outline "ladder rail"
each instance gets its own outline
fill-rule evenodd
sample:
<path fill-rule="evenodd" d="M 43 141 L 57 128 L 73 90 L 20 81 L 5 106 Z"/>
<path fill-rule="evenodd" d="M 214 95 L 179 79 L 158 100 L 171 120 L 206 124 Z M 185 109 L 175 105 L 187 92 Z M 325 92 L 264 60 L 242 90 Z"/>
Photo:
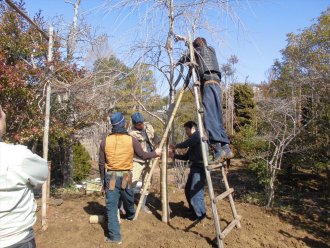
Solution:
<path fill-rule="evenodd" d="M 235 220 L 239 220 L 235 223 L 237 228 L 241 228 L 241 226 L 240 222 L 241 216 L 238 215 L 236 209 L 233 198 L 232 194 L 229 194 L 228 196 L 231 208 L 232 213 Z M 230 189 L 227 178 L 224 167 L 221 168 L 224 183 L 225 185 L 226 191 L 230 190 Z"/>
<path fill-rule="evenodd" d="M 203 126 L 204 128 L 201 112 L 198 110 L 201 108 L 199 98 L 199 86 L 196 74 L 195 68 L 192 68 L 192 72 L 193 88 L 194 94 L 195 104 L 197 111 L 198 128 L 200 132 L 200 139 L 203 159 L 204 165 L 204 169 L 207 181 L 209 191 L 209 195 L 211 200 L 211 204 L 214 222 L 216 228 L 218 248 L 222 248 L 224 247 L 223 242 L 220 235 L 221 235 L 221 231 L 220 222 L 217 209 L 214 200 L 214 191 L 212 182 L 209 170 L 207 169 L 208 165 L 207 144 L 205 139 L 203 139 L 204 135 L 205 135 Z M 194 51 L 193 46 L 191 42 L 189 42 L 190 58 L 190 62 L 194 63 L 195 62 Z"/>

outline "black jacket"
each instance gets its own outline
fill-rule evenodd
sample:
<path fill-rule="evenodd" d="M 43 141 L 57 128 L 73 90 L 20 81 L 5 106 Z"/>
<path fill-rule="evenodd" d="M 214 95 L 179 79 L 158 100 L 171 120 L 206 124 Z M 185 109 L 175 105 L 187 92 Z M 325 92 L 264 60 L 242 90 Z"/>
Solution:
<path fill-rule="evenodd" d="M 192 136 L 185 141 L 176 145 L 176 148 L 189 148 L 186 154 L 181 155 L 177 154 L 175 154 L 174 158 L 176 159 L 185 160 L 189 160 L 192 164 L 192 166 L 203 166 L 203 159 L 201 146 L 200 139 L 200 135 L 199 131 L 196 131 L 196 132 L 192 134 Z"/>
<path fill-rule="evenodd" d="M 206 47 L 199 47 L 195 48 L 195 55 L 196 61 L 198 65 L 196 68 L 200 82 L 204 82 L 208 80 L 215 80 L 219 82 L 221 81 L 221 75 L 216 55 L 216 53 L 213 47 L 209 46 L 204 46 Z M 180 58 L 179 63 L 183 63 L 191 61 L 190 60 L 189 50 L 187 50 L 185 54 Z"/>

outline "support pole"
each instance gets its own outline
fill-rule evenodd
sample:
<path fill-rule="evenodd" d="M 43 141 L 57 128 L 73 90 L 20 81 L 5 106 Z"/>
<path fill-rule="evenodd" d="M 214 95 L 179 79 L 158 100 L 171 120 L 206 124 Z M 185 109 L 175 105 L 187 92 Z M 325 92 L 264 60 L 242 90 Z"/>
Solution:
<path fill-rule="evenodd" d="M 48 160 L 48 144 L 49 132 L 50 110 L 50 104 L 51 88 L 51 84 L 50 80 L 47 81 L 46 94 L 46 99 L 45 120 L 44 130 L 43 143 L 43 157 L 47 162 Z M 47 229 L 47 214 L 46 216 L 47 210 L 47 181 L 43 184 L 42 189 L 42 229 L 45 230 Z M 48 57 L 48 62 L 52 62 L 53 56 L 53 28 L 50 24 L 49 31 L 49 36 Z"/>
<path fill-rule="evenodd" d="M 169 132 L 175 116 L 181 101 L 186 88 L 184 86 L 180 91 L 178 98 L 176 102 L 173 110 L 168 122 L 164 133 L 160 143 L 159 146 L 159 147 L 163 147 L 168 137 Z M 141 209 L 142 205 L 142 200 L 143 200 L 150 185 L 152 174 L 153 176 L 153 172 L 159 160 L 159 158 L 155 158 L 153 162 L 151 167 L 150 172 L 147 177 L 145 185 L 143 187 L 139 202 L 137 207 L 135 216 L 134 220 L 136 220 Z"/>
<path fill-rule="evenodd" d="M 162 206 L 162 221 L 168 223 L 169 220 L 168 215 L 168 200 L 167 181 L 167 164 L 166 147 L 164 146 L 162 150 L 162 158 L 161 156 L 162 161 L 161 168 L 161 176 L 162 174 L 161 181 L 162 179 L 161 188 Z"/>
<path fill-rule="evenodd" d="M 51 161 L 48 161 L 48 170 L 47 185 L 47 202 L 48 202 L 50 195 L 50 183 L 51 179 L 50 181 L 51 177 Z"/>

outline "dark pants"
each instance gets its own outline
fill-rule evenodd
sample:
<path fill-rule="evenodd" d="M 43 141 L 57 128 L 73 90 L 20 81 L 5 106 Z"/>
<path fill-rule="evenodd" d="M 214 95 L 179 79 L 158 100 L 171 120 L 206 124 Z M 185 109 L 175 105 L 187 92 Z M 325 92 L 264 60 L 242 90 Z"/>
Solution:
<path fill-rule="evenodd" d="M 6 248 L 36 248 L 36 245 L 34 237 L 33 239 L 27 242 L 18 244 L 15 244 L 8 247 Z"/>
<path fill-rule="evenodd" d="M 205 175 L 205 172 L 203 167 L 197 167 L 191 166 L 186 185 L 185 186 L 185 195 L 190 209 L 194 211 L 197 217 L 201 217 L 202 215 L 206 213 L 204 198 Z"/>
<path fill-rule="evenodd" d="M 122 176 L 117 176 L 116 179 L 115 187 L 113 190 L 109 190 L 109 183 L 111 174 L 107 173 L 105 175 L 106 191 L 105 189 L 106 195 L 106 205 L 107 211 L 108 225 L 109 239 L 118 241 L 121 240 L 120 226 L 118 219 L 118 203 L 120 198 L 123 202 L 123 205 L 127 215 L 127 219 L 131 220 L 135 217 L 134 200 L 134 196 L 132 188 L 121 189 Z"/>
<path fill-rule="evenodd" d="M 222 145 L 230 143 L 223 123 L 222 105 L 221 92 L 220 85 L 216 83 L 212 83 L 203 85 L 203 94 L 202 101 L 204 108 L 204 122 L 205 128 L 207 132 L 209 140 L 211 144 L 217 143 L 221 143 Z"/>

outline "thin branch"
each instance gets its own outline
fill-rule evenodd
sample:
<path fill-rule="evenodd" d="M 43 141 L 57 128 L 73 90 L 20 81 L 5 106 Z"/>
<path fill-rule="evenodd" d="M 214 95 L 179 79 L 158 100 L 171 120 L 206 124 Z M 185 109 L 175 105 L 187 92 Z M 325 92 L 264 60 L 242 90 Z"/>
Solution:
<path fill-rule="evenodd" d="M 44 31 L 27 15 L 20 9 L 10 0 L 5 0 L 6 3 L 16 11 L 20 15 L 28 21 L 32 26 L 36 28 L 47 41 L 49 40 L 49 38 L 48 34 Z"/>
<path fill-rule="evenodd" d="M 134 99 L 142 108 L 142 110 L 149 114 L 150 115 L 157 119 L 165 126 L 165 122 L 158 116 L 154 114 L 147 110 L 145 106 L 132 94 L 130 94 Z"/>

